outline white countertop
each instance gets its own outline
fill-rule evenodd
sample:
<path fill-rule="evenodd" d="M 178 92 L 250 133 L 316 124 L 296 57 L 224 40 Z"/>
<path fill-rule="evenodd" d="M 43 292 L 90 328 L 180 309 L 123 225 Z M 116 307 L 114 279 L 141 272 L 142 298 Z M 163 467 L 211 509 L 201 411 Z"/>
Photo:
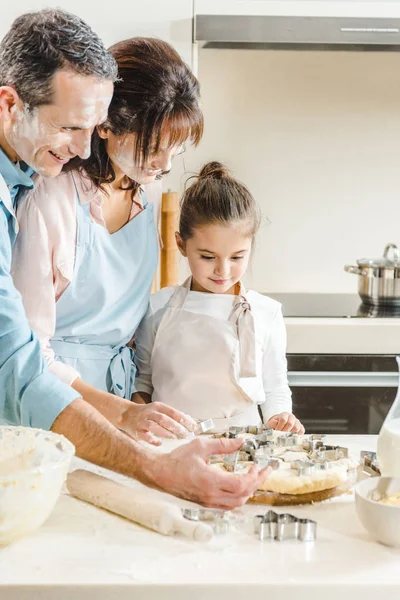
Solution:
<path fill-rule="evenodd" d="M 400 354 L 400 318 L 315 318 L 285 317 L 285 321 L 287 332 L 287 353 L 344 354 Z"/>
<path fill-rule="evenodd" d="M 231 600 L 248 599 L 250 594 L 270 600 L 312 600 L 322 593 L 323 600 L 375 600 L 381 597 L 385 600 L 397 600 L 400 596 L 400 551 L 375 543 L 357 521 L 353 496 L 349 495 L 311 506 L 291 507 L 289 512 L 318 521 L 317 540 L 312 543 L 259 541 L 253 533 L 252 515 L 268 510 L 266 506 L 248 505 L 239 511 L 243 517 L 228 534 L 216 536 L 206 545 L 180 537 L 165 537 L 63 494 L 48 521 L 33 535 L 0 550 L 0 597 L 9 600 L 112 600 L 159 600 L 164 597 L 179 600 L 221 600 L 222 596 Z M 376 436 L 330 436 L 329 441 L 349 447 L 352 454 L 358 458 L 360 450 L 375 450 Z M 82 461 L 76 460 L 73 467 L 82 467 Z M 144 487 L 132 481 L 132 487 Z M 175 499 L 181 505 L 188 504 Z"/>

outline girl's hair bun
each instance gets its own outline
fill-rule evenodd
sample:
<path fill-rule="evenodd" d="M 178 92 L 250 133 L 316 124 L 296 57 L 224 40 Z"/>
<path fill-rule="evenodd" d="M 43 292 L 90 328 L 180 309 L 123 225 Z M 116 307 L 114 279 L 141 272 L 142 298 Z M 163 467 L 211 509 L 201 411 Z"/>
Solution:
<path fill-rule="evenodd" d="M 208 178 L 217 179 L 221 179 L 231 177 L 230 173 L 227 167 L 220 163 L 216 161 L 211 161 L 203 166 L 198 176 L 198 179 L 204 179 Z"/>
<path fill-rule="evenodd" d="M 205 225 L 215 224 L 230 225 L 241 221 L 248 236 L 253 238 L 259 226 L 260 219 L 258 207 L 252 195 L 245 185 L 233 177 L 228 168 L 219 162 L 213 161 L 203 166 L 198 176 L 194 176 L 194 181 L 184 192 L 181 202 L 181 211 L 179 225 L 179 232 L 183 242 L 194 236 L 194 230 Z"/>

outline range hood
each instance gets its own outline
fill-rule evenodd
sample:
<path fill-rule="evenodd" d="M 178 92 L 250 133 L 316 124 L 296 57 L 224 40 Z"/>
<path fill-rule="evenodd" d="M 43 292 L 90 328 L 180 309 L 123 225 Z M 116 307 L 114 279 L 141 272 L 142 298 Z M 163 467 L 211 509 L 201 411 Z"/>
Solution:
<path fill-rule="evenodd" d="M 273 49 L 306 49 L 400 51 L 400 0 L 378 1 L 346 0 L 348 1 L 301 0 L 195 0 L 194 33 L 194 40 L 202 43 L 204 48 Z"/>

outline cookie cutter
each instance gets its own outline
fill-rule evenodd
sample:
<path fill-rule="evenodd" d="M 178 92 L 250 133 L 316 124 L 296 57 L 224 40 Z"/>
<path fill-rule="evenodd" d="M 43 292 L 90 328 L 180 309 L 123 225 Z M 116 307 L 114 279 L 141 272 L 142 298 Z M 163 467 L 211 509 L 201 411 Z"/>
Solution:
<path fill-rule="evenodd" d="M 235 437 L 243 433 L 248 433 L 254 435 L 258 435 L 262 434 L 263 431 L 261 427 L 256 425 L 250 425 L 248 426 L 231 426 L 228 431 L 229 437 Z"/>
<path fill-rule="evenodd" d="M 258 448 L 254 453 L 254 458 L 259 457 L 261 458 L 270 457 L 274 456 L 275 452 L 275 449 L 273 445 L 266 444 L 268 445 L 263 445 Z"/>
<path fill-rule="evenodd" d="M 316 470 L 316 466 L 315 462 L 309 461 L 305 461 L 297 460 L 291 462 L 291 468 L 297 471 L 298 476 L 308 476 L 312 474 Z"/>
<path fill-rule="evenodd" d="M 238 451 L 231 454 L 224 455 L 223 460 L 223 464 L 226 470 L 230 472 L 240 472 L 244 468 L 237 463 L 242 462 L 247 462 L 250 460 L 250 456 L 246 452 Z"/>
<path fill-rule="evenodd" d="M 245 452 L 251 456 L 252 457 L 254 457 L 256 451 L 258 450 L 259 446 L 258 441 L 254 439 L 249 439 L 244 441 L 243 445 L 241 446 L 240 451 Z"/>
<path fill-rule="evenodd" d="M 314 463 L 315 465 L 316 470 L 327 470 L 331 468 L 332 466 L 332 465 L 331 461 L 326 460 L 322 460 Z"/>
<path fill-rule="evenodd" d="M 272 457 L 271 455 L 265 454 L 256 454 L 254 458 L 254 463 L 257 464 L 260 470 L 263 470 L 267 468 L 271 468 L 273 470 L 277 470 L 282 463 L 281 459 Z"/>
<path fill-rule="evenodd" d="M 296 539 L 303 542 L 316 541 L 317 524 L 314 520 L 298 518 L 291 514 L 287 513 L 277 513 L 273 510 L 269 510 L 264 514 L 254 516 L 254 533 L 257 534 L 261 541 L 268 539 L 280 541 L 291 539 Z"/>
<path fill-rule="evenodd" d="M 209 419 L 202 421 L 198 422 L 196 432 L 196 434 L 200 434 L 205 433 L 209 431 L 215 427 L 213 420 L 210 417 Z"/>
<path fill-rule="evenodd" d="M 230 528 L 229 520 L 226 517 L 226 512 L 220 509 L 188 508 L 190 509 L 181 509 L 183 517 L 189 520 L 206 522 L 212 526 L 214 533 L 219 534 L 228 533 Z"/>
<path fill-rule="evenodd" d="M 255 436 L 255 440 L 257 441 L 260 446 L 263 445 L 273 444 L 274 442 L 274 433 L 272 429 L 267 429 L 260 433 Z"/>
<path fill-rule="evenodd" d="M 291 433 L 290 433 L 286 435 L 279 435 L 276 439 L 277 445 L 284 447 L 292 447 L 300 445 L 300 439 L 299 435 Z"/>
<path fill-rule="evenodd" d="M 365 451 L 360 451 L 360 460 L 363 472 L 369 475 L 373 476 L 377 476 L 382 475 L 377 461 L 377 456 L 375 452 Z"/>
<path fill-rule="evenodd" d="M 337 446 L 323 445 L 316 449 L 314 453 L 312 453 L 312 458 L 317 461 L 334 461 L 338 460 L 342 458 L 348 458 L 348 448 Z"/>
<path fill-rule="evenodd" d="M 230 426 L 228 431 L 229 437 L 235 437 L 240 434 L 243 433 L 245 433 L 245 427 L 234 426 Z"/>
<path fill-rule="evenodd" d="M 323 439 L 326 437 L 324 434 L 311 434 L 311 435 L 306 438 L 308 439 L 304 439 L 302 443 L 303 449 L 308 452 L 314 452 L 319 448 L 324 445 Z"/>

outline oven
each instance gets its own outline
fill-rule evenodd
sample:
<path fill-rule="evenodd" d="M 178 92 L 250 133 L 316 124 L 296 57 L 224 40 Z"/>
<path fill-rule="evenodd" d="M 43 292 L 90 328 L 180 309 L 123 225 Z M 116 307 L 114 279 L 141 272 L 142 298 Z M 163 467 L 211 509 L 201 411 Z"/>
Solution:
<path fill-rule="evenodd" d="M 289 335 L 294 321 L 302 323 L 302 333 L 297 335 L 295 345 L 288 334 L 288 377 L 293 399 L 293 412 L 303 423 L 307 432 L 337 434 L 377 434 L 396 395 L 399 379 L 396 355 L 400 353 L 400 308 L 371 308 L 361 303 L 357 294 L 267 294 L 281 302 L 284 316 Z M 359 335 L 361 331 L 365 332 L 364 337 Z"/>
<path fill-rule="evenodd" d="M 288 376 L 292 394 L 294 414 L 299 418 L 309 433 L 343 434 L 377 434 L 394 400 L 399 380 L 395 355 L 364 355 L 288 354 Z"/>

